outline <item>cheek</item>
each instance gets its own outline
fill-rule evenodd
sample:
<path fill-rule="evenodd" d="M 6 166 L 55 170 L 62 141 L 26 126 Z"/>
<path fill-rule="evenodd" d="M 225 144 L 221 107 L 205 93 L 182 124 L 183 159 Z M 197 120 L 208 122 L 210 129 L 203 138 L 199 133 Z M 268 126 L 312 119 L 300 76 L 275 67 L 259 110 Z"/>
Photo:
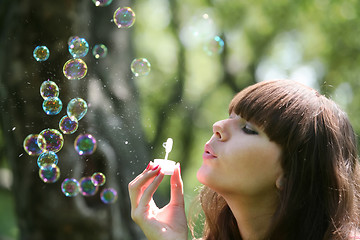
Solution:
<path fill-rule="evenodd" d="M 256 153 L 255 157 L 252 162 L 251 166 L 251 170 L 249 170 L 257 180 L 260 184 L 267 185 L 271 186 L 275 184 L 277 178 L 282 174 L 281 161 L 281 153 L 280 149 L 275 144 L 271 144 L 268 148 L 259 149 Z"/>
<path fill-rule="evenodd" d="M 257 145 L 257 147 L 249 148 L 242 153 L 237 151 L 238 157 L 234 158 L 233 164 L 227 168 L 229 175 L 227 176 L 233 176 L 232 181 L 236 184 L 243 187 L 243 190 L 247 191 L 248 193 L 253 192 L 251 193 L 261 192 L 265 190 L 272 189 L 275 185 L 276 180 L 282 173 L 281 162 L 280 164 L 281 151 L 279 147 L 273 143 L 269 144 Z"/>

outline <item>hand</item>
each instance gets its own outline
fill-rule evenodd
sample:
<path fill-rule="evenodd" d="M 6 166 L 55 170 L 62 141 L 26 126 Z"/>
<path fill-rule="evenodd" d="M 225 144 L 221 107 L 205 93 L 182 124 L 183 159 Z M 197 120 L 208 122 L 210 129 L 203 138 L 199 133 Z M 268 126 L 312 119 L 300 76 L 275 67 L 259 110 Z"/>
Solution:
<path fill-rule="evenodd" d="M 148 240 L 186 240 L 188 232 L 184 206 L 183 185 L 180 173 L 180 164 L 178 163 L 172 176 L 170 181 L 171 185 L 171 197 L 170 201 L 167 205 L 160 209 L 159 209 L 153 199 L 153 195 L 161 182 L 164 176 L 159 166 L 153 166 L 153 162 L 150 162 L 147 168 L 139 175 L 135 179 L 129 183 L 129 192 L 131 204 L 131 213 L 132 219 L 140 226 Z"/>

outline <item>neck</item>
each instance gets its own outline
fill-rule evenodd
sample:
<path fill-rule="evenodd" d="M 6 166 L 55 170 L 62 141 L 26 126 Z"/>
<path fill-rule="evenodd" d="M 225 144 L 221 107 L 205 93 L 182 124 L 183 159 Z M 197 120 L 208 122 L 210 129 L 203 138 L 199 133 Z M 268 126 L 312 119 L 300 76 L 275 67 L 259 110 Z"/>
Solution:
<path fill-rule="evenodd" d="M 264 239 L 269 229 L 273 215 L 277 206 L 278 202 L 277 196 L 274 193 L 273 196 L 248 197 L 238 196 L 223 196 L 226 201 L 227 202 L 237 221 L 238 227 L 243 240 L 257 240 Z"/>

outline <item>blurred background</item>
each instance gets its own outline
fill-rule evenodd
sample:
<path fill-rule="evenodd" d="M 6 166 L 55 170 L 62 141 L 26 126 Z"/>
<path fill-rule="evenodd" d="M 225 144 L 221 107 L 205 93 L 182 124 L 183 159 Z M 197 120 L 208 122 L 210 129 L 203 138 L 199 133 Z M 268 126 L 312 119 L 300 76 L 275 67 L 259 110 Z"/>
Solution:
<path fill-rule="evenodd" d="M 162 145 L 170 136 L 174 141 L 174 147 L 168 158 L 181 163 L 187 209 L 201 187 L 195 175 L 202 161 L 203 146 L 212 134 L 212 123 L 228 117 L 227 107 L 234 94 L 250 84 L 265 80 L 286 78 L 304 83 L 336 101 L 348 114 L 356 132 L 360 134 L 360 54 L 360 6 L 358 1 L 312 0 L 297 1 L 275 0 L 260 1 L 214 0 L 164 0 L 112 1 L 106 6 L 100 6 L 106 1 L 72 0 L 44 1 L 40 0 L 0 0 L 0 7 L 0 239 L 8 240 L 23 239 L 127 239 L 144 239 L 143 235 L 130 219 L 130 207 L 127 192 L 127 184 L 142 171 L 151 159 L 165 157 L 165 151 Z M 39 178 L 37 156 L 31 156 L 24 150 L 23 141 L 30 134 L 38 134 L 45 128 L 58 129 L 59 120 L 65 115 L 68 102 L 77 96 L 86 100 L 88 107 L 86 115 L 79 122 L 79 129 L 74 134 L 64 134 L 64 145 L 58 153 L 61 175 L 56 183 L 45 183 Z M 110 205 L 99 200 L 100 191 L 91 197 L 77 196 L 73 198 L 66 197 L 61 191 L 61 183 L 66 177 L 79 179 L 98 171 L 106 175 L 106 186 L 117 190 L 118 200 Z M 86 62 L 88 69 L 86 76 L 78 80 L 70 80 L 64 76 L 63 67 L 66 61 L 72 58 L 68 50 L 68 39 L 73 36 L 85 38 L 89 45 L 89 53 L 81 58 Z M 63 108 L 58 115 L 47 115 L 42 108 L 43 100 L 40 94 L 40 84 L 49 79 L 58 85 Z M 97 141 L 97 148 L 93 154 L 81 156 L 74 149 L 74 138 L 83 133 L 93 134 Z M 118 28 L 113 19 L 114 12 L 121 7 L 131 7 L 136 16 L 134 26 Z M 147 75 L 138 75 L 131 71 L 131 62 L 138 58 L 146 58 L 151 66 Z M 154 197 L 161 207 L 169 200 L 169 177 L 166 177 Z M 34 47 L 46 45 L 51 53 L 48 60 L 39 63 L 33 56 Z M 92 52 L 96 44 L 103 44 L 109 49 L 105 58 L 96 58 Z"/>

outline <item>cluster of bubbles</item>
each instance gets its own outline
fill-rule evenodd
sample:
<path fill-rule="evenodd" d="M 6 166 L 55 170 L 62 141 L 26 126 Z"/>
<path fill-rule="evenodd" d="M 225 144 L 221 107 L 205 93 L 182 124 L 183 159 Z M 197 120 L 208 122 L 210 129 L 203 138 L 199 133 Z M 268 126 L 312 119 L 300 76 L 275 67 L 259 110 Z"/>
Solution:
<path fill-rule="evenodd" d="M 96 172 L 91 176 L 82 177 L 79 181 L 74 178 L 68 178 L 64 179 L 61 185 L 61 189 L 64 195 L 68 197 L 76 197 L 79 193 L 83 196 L 87 197 L 90 196 L 94 196 L 98 192 L 100 187 L 104 185 L 106 181 L 106 178 L 104 174 L 100 172 Z M 103 188 L 100 194 L 100 200 L 106 204 L 114 203 L 117 199 L 117 191 L 112 188 Z"/>
<path fill-rule="evenodd" d="M 63 134 L 72 134 L 77 131 L 79 122 L 86 114 L 88 107 L 86 101 L 80 98 L 74 98 L 67 103 L 66 114 L 59 122 L 59 130 L 55 129 L 45 129 L 38 134 L 31 134 L 26 137 L 23 144 L 25 151 L 31 156 L 38 156 L 37 163 L 41 180 L 46 183 L 53 183 L 58 181 L 60 177 L 60 169 L 58 166 L 59 159 L 57 153 L 62 149 L 64 142 Z M 63 73 L 66 78 L 70 80 L 78 80 L 82 79 L 86 76 L 88 69 L 87 65 L 82 58 L 86 56 L 90 50 L 89 45 L 85 38 L 77 36 L 69 37 L 68 44 L 68 50 L 72 58 L 67 61 L 63 67 Z M 87 196 L 94 196 L 105 183 L 106 179 L 104 174 L 100 172 L 96 172 L 91 176 L 84 176 L 78 180 L 74 178 L 68 178 L 64 179 L 61 185 L 61 189 L 65 196 L 70 197 L 74 197 L 78 195 Z M 224 49 L 224 42 L 222 38 L 216 35 L 212 29 L 208 30 L 207 25 L 212 26 L 209 16 L 205 14 L 190 30 L 195 37 L 202 36 L 203 50 L 209 55 L 214 55 L 221 54 Z M 42 107 L 44 111 L 47 115 L 56 115 L 60 113 L 63 107 L 63 103 L 59 98 L 59 88 L 55 82 L 48 80 L 42 83 L 40 89 L 41 96 L 44 100 Z M 127 29 L 134 25 L 136 18 L 135 12 L 129 7 L 118 7 L 113 14 L 113 21 L 116 26 L 121 29 Z M 78 154 L 80 156 L 93 154 L 97 146 L 97 142 L 94 136 L 87 133 L 77 135 L 74 144 L 74 148 Z M 130 69 L 135 77 L 147 76 L 151 70 L 151 63 L 145 58 L 136 58 L 131 62 Z M 100 194 L 101 201 L 107 204 L 117 201 L 117 193 L 115 189 L 111 188 L 103 188 Z M 45 46 L 37 46 L 32 53 L 35 60 L 40 62 L 45 61 L 50 57 L 50 50 Z M 91 52 L 95 59 L 105 58 L 108 53 L 108 49 L 104 44 L 100 43 L 94 45 Z M 105 7 L 111 4 L 113 0 L 93 0 L 96 7 Z"/>
<path fill-rule="evenodd" d="M 133 26 L 135 22 L 136 18 L 135 13 L 132 8 L 128 7 L 120 7 L 115 10 L 113 17 L 113 21 L 118 28 L 129 28 Z M 151 67 L 150 62 L 145 58 L 137 58 L 132 61 L 130 68 L 135 77 L 145 76 L 149 74 Z M 96 59 L 105 57 L 107 54 L 107 49 L 105 45 L 101 44 L 96 44 L 93 49 L 93 54 Z M 113 0 L 93 0 L 94 4 L 101 7 L 108 6 Z"/>
<path fill-rule="evenodd" d="M 72 134 L 76 132 L 78 128 L 78 122 L 84 117 L 87 112 L 88 108 L 87 102 L 81 98 L 74 98 L 69 101 L 66 111 L 68 113 L 59 120 L 59 130 L 47 128 L 42 131 L 38 134 L 29 134 L 24 140 L 23 145 L 25 152 L 31 156 L 38 156 L 37 160 L 37 164 L 39 168 L 39 178 L 45 183 L 53 183 L 58 181 L 60 177 L 60 169 L 58 165 L 59 159 L 57 154 L 62 148 L 64 144 L 64 139 L 63 134 Z M 83 177 L 78 181 L 73 178 L 66 178 L 61 185 L 61 189 L 65 196 L 73 197 L 80 193 L 84 196 L 94 196 L 98 191 L 99 187 L 104 185 L 106 177 L 103 173 L 97 172 L 90 177 Z M 44 99 L 43 108 L 48 115 L 56 115 L 62 110 L 62 104 L 59 98 L 59 88 L 55 82 L 48 80 L 42 83 L 40 87 L 40 96 Z M 79 155 L 91 155 L 96 149 L 97 143 L 95 137 L 90 134 L 79 134 L 74 141 L 74 148 Z M 101 201 L 107 204 L 115 202 L 117 198 L 117 193 L 115 189 L 111 188 L 104 188 L 100 194 Z"/>
<path fill-rule="evenodd" d="M 81 58 L 86 56 L 89 50 L 89 45 L 85 38 L 83 38 L 76 36 L 74 36 L 69 38 L 68 43 L 68 50 L 71 55 L 73 58 L 68 60 L 64 65 L 63 68 L 63 72 L 65 77 L 70 80 L 77 80 L 81 79 L 85 77 L 87 73 L 87 65 Z"/>
<path fill-rule="evenodd" d="M 55 82 L 49 80 L 42 82 L 40 89 L 40 93 L 42 97 L 44 100 L 42 105 L 44 112 L 48 115 L 55 115 L 59 113 L 62 110 L 63 104 L 59 97 L 59 88 Z"/>
<path fill-rule="evenodd" d="M 89 51 L 89 44 L 86 39 L 78 36 L 71 36 L 68 41 L 68 50 L 70 54 L 73 58 L 68 60 L 63 67 L 63 72 L 65 77 L 70 80 L 79 80 L 85 77 L 87 73 L 88 69 L 87 64 L 81 59 L 87 55 Z M 97 44 L 93 46 L 92 54 L 96 59 L 105 58 L 107 54 L 107 47 L 103 44 Z M 100 5 L 98 6 L 106 6 L 104 1 L 97 1 Z"/>

